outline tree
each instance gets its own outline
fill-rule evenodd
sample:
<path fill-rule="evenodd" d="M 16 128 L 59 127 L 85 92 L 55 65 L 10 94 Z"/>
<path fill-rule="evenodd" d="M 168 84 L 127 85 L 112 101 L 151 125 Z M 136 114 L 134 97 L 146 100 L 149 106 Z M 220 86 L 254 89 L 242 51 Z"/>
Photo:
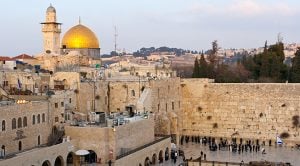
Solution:
<path fill-rule="evenodd" d="M 200 76 L 200 74 L 199 61 L 197 57 L 195 59 L 193 73 L 192 77 L 195 78 L 199 78 Z"/>
<path fill-rule="evenodd" d="M 294 83 L 299 83 L 300 81 L 300 48 L 298 48 L 297 53 L 296 51 L 295 56 L 292 61 L 292 66 L 290 76 L 290 81 Z"/>
<path fill-rule="evenodd" d="M 200 78 L 208 78 L 208 65 L 204 57 L 204 55 L 202 52 L 200 59 L 199 75 Z"/>

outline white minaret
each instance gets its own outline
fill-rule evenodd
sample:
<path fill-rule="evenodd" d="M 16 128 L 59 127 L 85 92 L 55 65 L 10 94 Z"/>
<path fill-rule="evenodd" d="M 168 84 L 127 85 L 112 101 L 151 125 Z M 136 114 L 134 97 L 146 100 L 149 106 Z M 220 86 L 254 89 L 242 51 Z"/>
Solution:
<path fill-rule="evenodd" d="M 43 42 L 44 52 L 48 53 L 52 53 L 59 54 L 60 52 L 60 39 L 61 27 L 61 23 L 57 23 L 56 20 L 56 11 L 54 7 L 50 4 L 51 5 L 47 8 L 46 15 L 46 21 L 42 23 Z"/>

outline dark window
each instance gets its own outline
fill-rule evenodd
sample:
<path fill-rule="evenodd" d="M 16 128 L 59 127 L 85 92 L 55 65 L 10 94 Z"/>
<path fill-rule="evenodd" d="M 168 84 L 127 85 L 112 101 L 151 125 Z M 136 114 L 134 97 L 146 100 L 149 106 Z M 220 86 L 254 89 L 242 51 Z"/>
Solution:
<path fill-rule="evenodd" d="M 158 113 L 160 110 L 160 104 L 158 104 Z"/>
<path fill-rule="evenodd" d="M 64 107 L 64 102 L 61 102 L 61 107 Z"/>
<path fill-rule="evenodd" d="M 16 129 L 16 119 L 14 117 L 12 120 L 12 129 Z"/>
<path fill-rule="evenodd" d="M 58 103 L 55 103 L 55 108 L 58 108 Z"/>
<path fill-rule="evenodd" d="M 18 128 L 21 128 L 22 126 L 22 118 L 18 118 Z"/>
<path fill-rule="evenodd" d="M 70 99 L 69 97 L 69 103 L 73 102 L 72 101 L 71 97 Z"/>
<path fill-rule="evenodd" d="M 43 112 L 42 117 L 42 122 L 45 122 L 45 114 Z"/>
<path fill-rule="evenodd" d="M 32 123 L 34 126 L 35 122 L 35 115 L 33 115 L 32 119 Z"/>
<path fill-rule="evenodd" d="M 2 131 L 5 131 L 6 129 L 6 124 L 4 119 L 2 122 Z"/>
<path fill-rule="evenodd" d="M 59 120 L 59 118 L 57 117 L 55 117 L 55 122 L 58 122 Z"/>
<path fill-rule="evenodd" d="M 166 102 L 166 112 L 168 109 L 168 104 Z"/>
<path fill-rule="evenodd" d="M 40 145 L 40 136 L 38 136 L 38 145 Z"/>
<path fill-rule="evenodd" d="M 27 117 L 24 117 L 23 120 L 23 127 L 27 127 Z"/>
<path fill-rule="evenodd" d="M 37 117 L 37 123 L 40 123 L 40 114 L 38 114 Z"/>
<path fill-rule="evenodd" d="M 105 105 L 107 105 L 107 96 L 105 96 Z"/>
<path fill-rule="evenodd" d="M 172 110 L 174 110 L 174 102 L 172 102 Z"/>
<path fill-rule="evenodd" d="M 131 90 L 131 95 L 134 96 L 135 96 L 135 91 L 133 90 Z"/>
<path fill-rule="evenodd" d="M 23 142 L 19 141 L 19 151 L 23 150 L 22 149 L 22 143 Z"/>

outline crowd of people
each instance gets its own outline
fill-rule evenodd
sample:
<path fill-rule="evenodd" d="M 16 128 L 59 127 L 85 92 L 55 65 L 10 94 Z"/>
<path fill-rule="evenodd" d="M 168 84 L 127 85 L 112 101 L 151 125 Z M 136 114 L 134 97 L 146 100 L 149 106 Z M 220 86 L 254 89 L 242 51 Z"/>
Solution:
<path fill-rule="evenodd" d="M 225 151 L 236 152 L 240 154 L 246 152 L 256 152 L 254 153 L 262 152 L 262 154 L 266 154 L 265 149 L 260 146 L 258 139 L 256 142 L 249 140 L 243 141 L 241 138 L 239 145 L 234 137 L 231 141 L 229 141 L 225 138 L 221 138 L 218 140 L 214 138 L 210 137 L 190 136 L 182 136 L 180 142 L 180 143 L 182 146 L 185 141 L 185 143 L 189 143 L 190 141 L 194 143 L 198 143 L 204 145 L 204 146 L 208 145 L 209 146 L 209 150 L 214 151 L 221 150 Z M 266 142 L 263 142 L 263 146 L 264 144 Z M 271 145 L 271 141 L 269 144 Z M 202 156 L 205 158 L 207 158 L 203 156 L 205 155 Z"/>

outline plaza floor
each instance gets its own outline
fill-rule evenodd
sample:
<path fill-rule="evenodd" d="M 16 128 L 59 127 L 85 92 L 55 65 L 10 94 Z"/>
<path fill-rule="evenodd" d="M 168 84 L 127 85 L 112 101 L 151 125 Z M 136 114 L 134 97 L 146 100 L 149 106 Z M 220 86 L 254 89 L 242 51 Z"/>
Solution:
<path fill-rule="evenodd" d="M 261 152 L 244 152 L 240 154 L 238 152 L 234 153 L 234 152 L 218 150 L 216 151 L 210 151 L 208 145 L 205 146 L 200 144 L 192 143 L 186 143 L 188 144 L 181 145 L 180 149 L 184 151 L 186 159 L 190 159 L 192 157 L 193 159 L 197 159 L 200 155 L 201 151 L 202 151 L 207 154 L 206 155 L 206 159 L 210 161 L 236 162 L 241 162 L 242 160 L 246 163 L 250 162 L 251 161 L 266 161 L 264 160 L 275 162 L 283 162 L 287 163 L 288 162 L 292 164 L 294 166 L 300 166 L 300 150 L 298 149 L 293 148 L 289 147 L 285 147 L 265 146 L 266 154 L 262 154 Z"/>

